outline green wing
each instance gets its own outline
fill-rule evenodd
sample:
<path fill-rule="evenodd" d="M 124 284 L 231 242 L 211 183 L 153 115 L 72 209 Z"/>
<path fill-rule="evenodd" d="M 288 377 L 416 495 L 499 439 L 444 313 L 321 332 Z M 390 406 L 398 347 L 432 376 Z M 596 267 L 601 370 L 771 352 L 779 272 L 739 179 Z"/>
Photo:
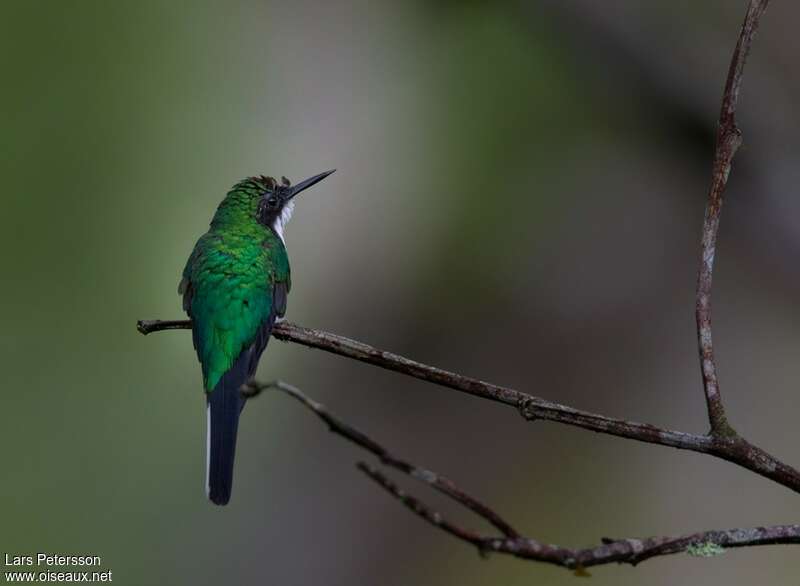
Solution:
<path fill-rule="evenodd" d="M 193 342 L 202 366 L 206 391 L 213 390 L 224 373 L 228 371 L 243 351 L 250 349 L 252 356 L 249 362 L 250 376 L 254 373 L 258 359 L 268 340 L 274 320 L 285 313 L 289 281 L 289 267 L 285 249 L 279 240 L 259 242 L 252 239 L 210 232 L 200 238 L 185 268 L 179 291 L 184 297 L 184 308 L 193 320 Z"/>

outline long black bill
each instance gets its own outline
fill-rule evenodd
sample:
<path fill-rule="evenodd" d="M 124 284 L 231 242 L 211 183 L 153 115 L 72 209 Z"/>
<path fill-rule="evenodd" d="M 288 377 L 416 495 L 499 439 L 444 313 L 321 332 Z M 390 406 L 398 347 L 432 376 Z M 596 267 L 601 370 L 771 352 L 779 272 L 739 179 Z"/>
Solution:
<path fill-rule="evenodd" d="M 291 199 L 299 193 L 309 188 L 335 172 L 335 169 L 316 175 L 290 187 L 287 200 Z"/>

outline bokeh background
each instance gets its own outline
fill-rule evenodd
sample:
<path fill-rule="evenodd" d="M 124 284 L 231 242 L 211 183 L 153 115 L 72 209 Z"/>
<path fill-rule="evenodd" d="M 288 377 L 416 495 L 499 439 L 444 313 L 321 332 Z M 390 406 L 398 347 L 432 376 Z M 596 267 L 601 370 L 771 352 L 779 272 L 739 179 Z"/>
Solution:
<path fill-rule="evenodd" d="M 136 319 L 182 317 L 176 287 L 185 259 L 229 186 L 243 176 L 264 173 L 299 179 L 335 166 L 339 172 L 303 196 L 287 234 L 294 284 L 287 318 L 369 342 L 418 359 L 589 410 L 701 433 L 706 427 L 695 345 L 693 295 L 699 238 L 721 88 L 746 3 L 614 0 L 478 1 L 4 2 L 0 27 L 0 141 L 2 286 L 0 290 L 0 441 L 0 551 L 100 554 L 117 584 L 554 585 L 579 581 L 565 570 L 499 556 L 489 559 L 418 520 L 353 468 L 363 455 L 286 397 L 273 393 L 250 403 L 242 418 L 233 501 L 223 510 L 207 504 L 203 493 L 205 413 L 198 366 L 187 331 L 139 336 Z M 513 410 L 320 352 L 273 341 L 258 374 L 289 380 L 408 459 L 447 475 L 494 506 L 534 538 L 575 546 L 591 545 L 602 536 L 637 536 L 798 521 L 798 495 L 722 461 L 543 423 L 526 424 Z M 798 418 L 800 254 L 799 148 L 798 4 L 776 1 L 767 13 L 746 74 L 739 115 L 746 142 L 735 164 L 722 224 L 715 291 L 715 329 L 722 389 L 735 426 L 787 462 L 800 463 Z M 730 552 L 709 560 L 676 555 L 637 566 L 593 568 L 592 584 L 795 584 L 800 563 L 796 548 L 778 546 Z M 392 477 L 464 524 L 484 529 L 482 523 L 403 478 Z"/>

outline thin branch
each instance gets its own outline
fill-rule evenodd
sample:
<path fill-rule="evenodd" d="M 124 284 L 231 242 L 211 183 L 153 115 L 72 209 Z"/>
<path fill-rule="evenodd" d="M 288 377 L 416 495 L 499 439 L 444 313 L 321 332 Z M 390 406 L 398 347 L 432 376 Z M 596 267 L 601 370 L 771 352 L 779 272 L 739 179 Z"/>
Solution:
<path fill-rule="evenodd" d="M 378 457 L 383 464 L 396 469 L 434 488 L 487 521 L 500 532 L 501 536 L 483 535 L 450 521 L 415 497 L 402 490 L 377 468 L 364 462 L 357 463 L 358 468 L 417 515 L 436 527 L 461 540 L 476 546 L 481 554 L 493 552 L 508 554 L 524 559 L 544 562 L 572 569 L 577 569 L 616 562 L 635 564 L 650 558 L 687 551 L 715 552 L 709 545 L 725 548 L 762 545 L 800 543 L 800 525 L 793 525 L 701 532 L 683 536 L 639 539 L 604 539 L 602 544 L 592 548 L 574 549 L 548 544 L 521 535 L 495 511 L 456 486 L 453 482 L 438 474 L 410 463 L 394 455 L 371 437 L 335 416 L 321 404 L 306 395 L 296 387 L 281 381 L 260 383 L 253 381 L 242 391 L 251 398 L 269 389 L 279 390 L 293 397 L 328 425 L 330 431 L 341 436 Z"/>
<path fill-rule="evenodd" d="M 278 340 L 300 344 L 370 364 L 485 399 L 491 400 L 513 407 L 528 421 L 545 420 L 629 439 L 707 454 L 732 462 L 800 493 L 800 472 L 739 437 L 716 437 L 687 433 L 658 427 L 648 424 L 612 418 L 556 403 L 513 389 L 486 382 L 415 361 L 333 333 L 307 328 L 284 321 L 275 324 L 272 334 Z M 138 322 L 137 327 L 141 333 L 147 334 L 163 330 L 192 329 L 190 320 L 168 321 L 151 320 Z"/>
<path fill-rule="evenodd" d="M 527 537 L 508 538 L 485 536 L 463 528 L 449 521 L 416 498 L 406 493 L 373 466 L 360 462 L 357 467 L 416 514 L 435 526 L 460 539 L 478 547 L 481 553 L 494 552 L 508 554 L 524 559 L 544 562 L 572 569 L 578 569 L 613 563 L 626 563 L 635 565 L 650 558 L 688 551 L 702 556 L 720 553 L 725 549 L 750 546 L 800 543 L 800 525 L 788 525 L 708 531 L 679 536 L 653 537 L 638 539 L 604 539 L 602 544 L 594 547 L 575 549 L 544 543 Z M 723 550 L 715 550 L 714 545 Z"/>
<path fill-rule="evenodd" d="M 731 168 L 732 161 L 742 142 L 742 134 L 736 123 L 736 109 L 741 86 L 744 66 L 761 18 L 770 0 L 751 0 L 730 65 L 723 96 L 716 141 L 711 184 L 709 192 L 703 227 L 701 243 L 701 258 L 696 291 L 696 304 L 695 308 L 700 362 L 711 433 L 716 436 L 735 437 L 736 433 L 727 420 L 720 391 L 712 338 L 711 301 L 713 274 L 717 237 L 724 194 Z"/>
<path fill-rule="evenodd" d="M 137 323 L 137 329 L 141 334 L 146 335 L 154 332 L 174 330 L 185 329 L 192 329 L 192 325 L 191 320 L 139 320 Z"/>
<path fill-rule="evenodd" d="M 291 396 L 313 412 L 329 426 L 330 431 L 345 438 L 377 456 L 382 463 L 426 483 L 485 519 L 501 532 L 505 537 L 516 538 L 520 535 L 504 520 L 488 507 L 465 493 L 449 480 L 429 470 L 420 468 L 394 456 L 383 447 L 363 433 L 337 418 L 322 405 L 307 396 L 297 388 L 282 381 L 274 381 L 266 384 L 253 381 L 243 389 L 244 394 L 253 397 L 268 389 L 277 389 Z"/>

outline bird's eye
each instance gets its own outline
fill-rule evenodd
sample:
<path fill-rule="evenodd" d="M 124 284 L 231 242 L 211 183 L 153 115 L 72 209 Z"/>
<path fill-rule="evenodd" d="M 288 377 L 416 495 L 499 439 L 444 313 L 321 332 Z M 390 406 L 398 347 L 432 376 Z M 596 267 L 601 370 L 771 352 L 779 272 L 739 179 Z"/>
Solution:
<path fill-rule="evenodd" d="M 270 207 L 275 207 L 277 204 L 277 198 L 273 196 L 269 198 L 268 198 L 267 202 Z"/>

